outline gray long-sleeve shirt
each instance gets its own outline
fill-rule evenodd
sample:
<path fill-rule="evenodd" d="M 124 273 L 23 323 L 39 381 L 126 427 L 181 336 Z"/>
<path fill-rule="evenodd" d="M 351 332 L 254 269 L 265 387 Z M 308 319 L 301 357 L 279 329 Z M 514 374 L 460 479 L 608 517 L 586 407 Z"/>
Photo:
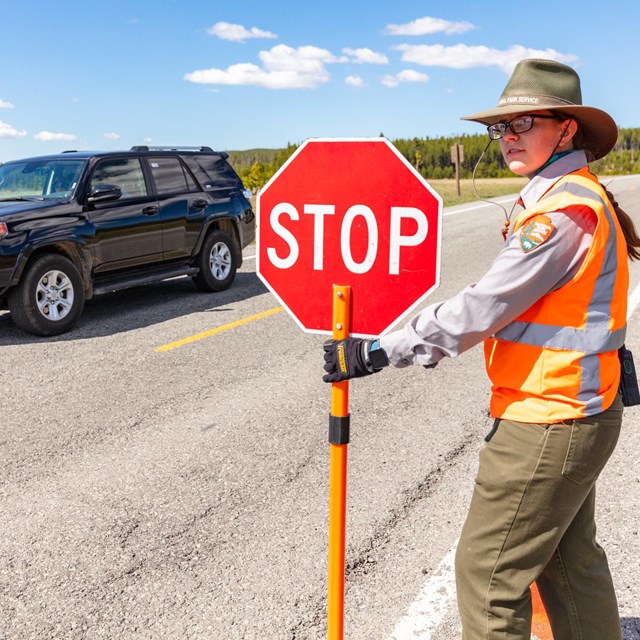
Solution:
<path fill-rule="evenodd" d="M 468 286 L 447 301 L 429 306 L 417 314 L 401 329 L 381 337 L 380 343 L 394 366 L 403 367 L 413 364 L 433 365 L 446 356 L 453 357 L 476 345 L 505 327 L 545 294 L 561 286 L 573 277 L 582 264 L 590 245 L 597 220 L 594 212 L 587 207 L 577 206 L 570 210 L 545 213 L 555 227 L 548 238 L 532 250 L 525 252 L 521 245 L 522 228 L 508 236 L 504 246 L 485 275 L 476 283 Z M 562 176 L 586 166 L 585 152 L 576 151 L 555 161 L 529 182 L 519 196 L 525 208 L 534 205 Z"/>

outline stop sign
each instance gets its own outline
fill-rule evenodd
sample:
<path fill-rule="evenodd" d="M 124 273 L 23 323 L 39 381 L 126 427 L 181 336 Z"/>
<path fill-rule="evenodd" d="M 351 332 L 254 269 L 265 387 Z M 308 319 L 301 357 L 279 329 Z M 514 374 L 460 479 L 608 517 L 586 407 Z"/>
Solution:
<path fill-rule="evenodd" d="M 260 192 L 257 202 L 257 274 L 305 331 L 332 333 L 332 284 L 351 286 L 352 313 L 351 335 L 379 336 L 391 328 L 401 316 L 421 302 L 439 283 L 442 200 L 387 139 L 310 139 L 303 143 Z"/>

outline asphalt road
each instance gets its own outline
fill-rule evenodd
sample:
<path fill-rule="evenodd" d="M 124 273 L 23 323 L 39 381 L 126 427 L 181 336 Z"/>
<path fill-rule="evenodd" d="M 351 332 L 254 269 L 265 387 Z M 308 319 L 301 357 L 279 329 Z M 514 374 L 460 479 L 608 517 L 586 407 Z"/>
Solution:
<path fill-rule="evenodd" d="M 319 640 L 326 637 L 327 530 L 329 450 L 327 440 L 330 387 L 321 382 L 322 336 L 303 333 L 284 311 L 254 319 L 279 305 L 256 277 L 252 247 L 231 291 L 212 295 L 199 293 L 187 278 L 99 297 L 89 302 L 78 329 L 54 339 L 33 338 L 17 331 L 6 312 L 0 314 L 0 639 L 125 639 Z M 402 640 L 395 630 L 429 580 L 443 573 L 443 561 L 456 543 L 471 493 L 478 451 L 491 422 L 487 415 L 489 387 L 479 347 L 434 369 L 389 370 L 351 384 L 352 433 L 349 455 L 345 637 L 354 640 Z M 620 443 L 599 483 L 599 536 L 613 569 L 626 640 L 640 640 L 640 408 L 628 410 Z M 445 211 L 441 286 L 429 301 L 443 300 L 483 273 L 500 246 L 501 211 L 496 207 L 468 205 Z M 640 176 L 612 180 L 611 188 L 640 228 Z M 433 608 L 439 622 L 432 638 L 454 640 L 460 636 L 454 604 L 444 596 Z M 627 343 L 640 361 L 640 310 L 631 315 Z M 640 265 L 631 265 L 631 292 L 640 284 Z M 181 345 L 175 342 L 218 328 L 225 329 Z"/>

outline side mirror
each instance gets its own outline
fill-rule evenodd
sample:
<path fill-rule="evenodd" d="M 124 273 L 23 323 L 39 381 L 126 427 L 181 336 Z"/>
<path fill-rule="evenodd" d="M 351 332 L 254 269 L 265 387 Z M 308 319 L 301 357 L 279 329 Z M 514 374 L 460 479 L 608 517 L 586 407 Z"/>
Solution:
<path fill-rule="evenodd" d="M 97 184 L 92 189 L 87 199 L 89 203 L 110 201 L 118 199 L 123 195 L 120 187 L 116 185 L 104 184 Z"/>

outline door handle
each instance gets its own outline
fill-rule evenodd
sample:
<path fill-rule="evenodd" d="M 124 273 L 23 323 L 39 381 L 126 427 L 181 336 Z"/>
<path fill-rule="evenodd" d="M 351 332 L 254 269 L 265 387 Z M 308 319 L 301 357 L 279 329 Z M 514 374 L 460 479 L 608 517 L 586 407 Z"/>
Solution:
<path fill-rule="evenodd" d="M 152 205 L 144 208 L 143 207 L 142 213 L 149 216 L 157 214 L 160 208 L 156 205 Z"/>
<path fill-rule="evenodd" d="M 190 203 L 191 207 L 195 209 L 203 209 L 207 206 L 208 202 L 206 200 L 202 199 L 198 199 Z"/>

